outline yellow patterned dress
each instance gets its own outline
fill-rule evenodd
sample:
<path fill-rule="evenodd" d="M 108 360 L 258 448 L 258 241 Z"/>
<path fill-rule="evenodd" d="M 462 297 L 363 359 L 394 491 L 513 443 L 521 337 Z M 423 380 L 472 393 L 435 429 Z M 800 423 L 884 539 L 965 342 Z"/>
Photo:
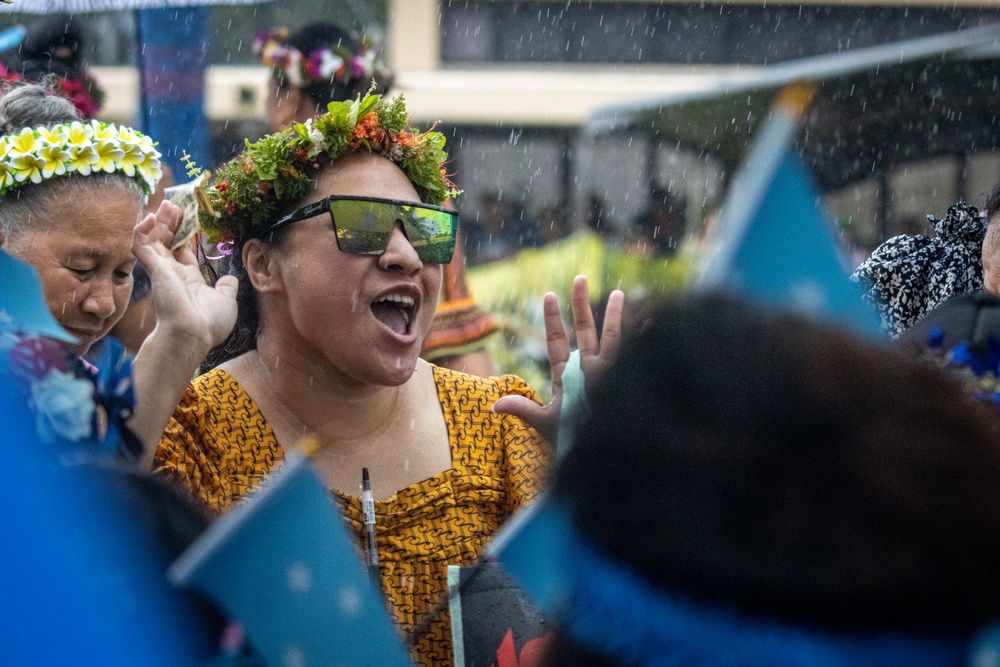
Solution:
<path fill-rule="evenodd" d="M 399 491 L 386 501 L 376 501 L 376 536 L 382 585 L 397 625 L 403 633 L 410 633 L 446 594 L 446 564 L 469 565 L 506 518 L 540 491 L 551 450 L 548 444 L 516 418 L 492 414 L 492 403 L 502 395 L 519 394 L 537 400 L 532 389 L 516 376 L 481 378 L 433 366 L 434 377 L 449 435 L 453 468 Z M 213 512 L 222 512 L 250 493 L 285 456 L 267 422 L 243 388 L 226 372 L 216 369 L 192 381 L 156 452 L 156 471 L 175 480 L 188 489 L 193 499 Z M 412 657 L 422 665 L 452 665 L 451 623 L 445 606 L 415 641 Z M 334 490 L 333 496 L 360 542 L 363 537 L 363 516 L 359 499 Z"/>

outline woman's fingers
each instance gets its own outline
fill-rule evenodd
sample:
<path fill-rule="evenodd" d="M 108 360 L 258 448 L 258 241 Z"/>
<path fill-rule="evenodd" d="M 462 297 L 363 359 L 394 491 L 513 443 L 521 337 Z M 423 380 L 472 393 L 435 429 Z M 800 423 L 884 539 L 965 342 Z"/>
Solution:
<path fill-rule="evenodd" d="M 528 426 L 534 429 L 544 438 L 553 444 L 556 440 L 561 400 L 554 400 L 544 407 L 524 396 L 508 395 L 500 398 L 495 402 L 492 410 L 494 413 L 510 415 L 519 418 Z"/>
<path fill-rule="evenodd" d="M 621 339 L 621 328 L 624 303 L 624 292 L 615 289 L 609 296 L 606 308 L 600 344 L 600 357 L 610 365 L 617 357 Z"/>
<path fill-rule="evenodd" d="M 596 328 L 590 304 L 586 277 L 581 275 L 575 278 L 572 285 L 571 304 L 578 349 L 580 350 L 580 354 L 586 356 L 599 354 L 599 343 Z"/>
<path fill-rule="evenodd" d="M 236 277 L 231 275 L 226 275 L 219 277 L 215 284 L 215 289 L 226 297 L 235 301 L 238 291 L 238 281 Z"/>
<path fill-rule="evenodd" d="M 545 295 L 543 303 L 544 321 L 546 333 L 547 350 L 549 355 L 550 364 L 553 368 L 558 365 L 564 365 L 569 358 L 570 350 L 569 340 L 563 324 L 556 295 L 550 292 Z"/>

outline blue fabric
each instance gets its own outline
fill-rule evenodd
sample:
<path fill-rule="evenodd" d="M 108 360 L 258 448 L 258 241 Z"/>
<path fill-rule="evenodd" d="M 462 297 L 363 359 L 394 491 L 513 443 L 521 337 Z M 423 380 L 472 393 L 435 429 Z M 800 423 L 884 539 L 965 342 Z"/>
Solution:
<path fill-rule="evenodd" d="M 695 603 L 654 591 L 637 576 L 605 559 L 579 536 L 573 536 L 569 544 L 571 557 L 562 562 L 570 570 L 575 583 L 573 596 L 557 620 L 574 640 L 600 653 L 615 657 L 629 664 L 657 667 L 864 667 L 957 666 L 965 663 L 966 643 L 963 639 L 929 638 L 889 635 L 866 637 L 839 635 L 767 620 L 753 619 L 725 609 Z"/>
<path fill-rule="evenodd" d="M 135 404 L 134 384 L 132 377 L 132 358 L 123 344 L 115 338 L 108 336 L 102 340 L 103 346 L 96 364 L 97 370 L 95 396 L 95 401 L 105 409 L 108 417 L 107 431 L 97 444 L 101 453 L 113 453 L 118 451 L 129 456 L 136 456 L 139 452 L 119 449 L 124 445 L 127 447 L 129 443 L 123 441 L 123 436 L 127 439 L 125 423 L 132 415 Z"/>

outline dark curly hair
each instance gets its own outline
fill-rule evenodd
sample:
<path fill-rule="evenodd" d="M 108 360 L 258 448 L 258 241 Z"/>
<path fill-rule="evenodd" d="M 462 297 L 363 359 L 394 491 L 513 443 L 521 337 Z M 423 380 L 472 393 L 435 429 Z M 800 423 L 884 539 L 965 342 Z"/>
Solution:
<path fill-rule="evenodd" d="M 846 334 L 795 315 L 769 312 L 720 296 L 700 296 L 660 310 L 639 334 L 624 343 L 619 361 L 592 395 L 592 417 L 580 426 L 575 445 L 557 470 L 553 494 L 572 509 L 575 525 L 604 556 L 633 570 L 654 588 L 737 609 L 748 615 L 848 632 L 969 632 L 1000 615 L 1000 513 L 996 488 L 1000 473 L 1000 419 L 989 408 L 969 401 L 958 383 L 938 371 L 918 365 L 889 349 L 870 346 Z M 612 665 L 611 656 L 597 657 L 560 637 L 553 648 L 550 665 Z M 623 528 L 622 517 L 634 517 L 636 525 Z"/>

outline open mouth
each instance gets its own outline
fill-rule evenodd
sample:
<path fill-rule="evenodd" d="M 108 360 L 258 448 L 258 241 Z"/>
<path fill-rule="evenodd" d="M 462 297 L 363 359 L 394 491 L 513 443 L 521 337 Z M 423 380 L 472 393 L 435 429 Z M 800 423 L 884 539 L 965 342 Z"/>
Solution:
<path fill-rule="evenodd" d="M 384 325 L 398 335 L 408 335 L 410 331 L 416 308 L 415 300 L 409 296 L 394 294 L 385 296 L 372 303 L 371 308 L 373 315 Z"/>

